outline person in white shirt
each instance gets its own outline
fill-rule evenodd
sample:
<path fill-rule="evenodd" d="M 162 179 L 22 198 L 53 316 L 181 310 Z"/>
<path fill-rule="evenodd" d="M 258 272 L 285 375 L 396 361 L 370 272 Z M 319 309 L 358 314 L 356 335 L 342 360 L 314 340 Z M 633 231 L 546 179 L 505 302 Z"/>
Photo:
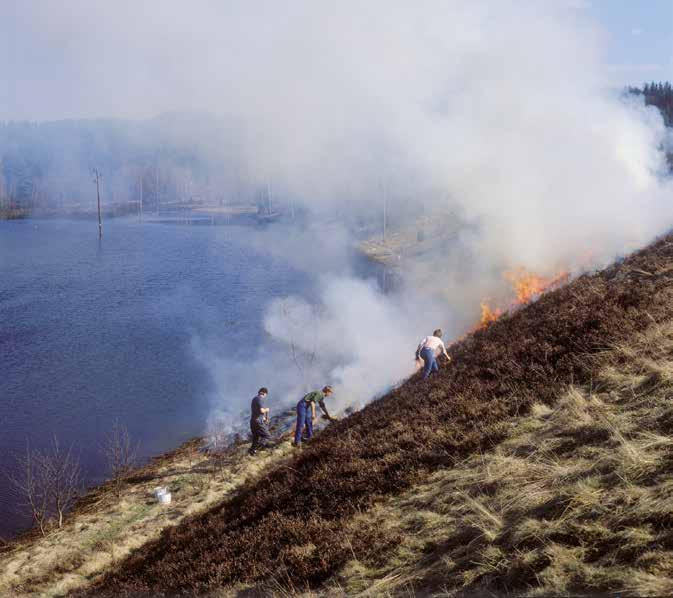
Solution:
<path fill-rule="evenodd" d="M 418 346 L 416 353 L 416 359 L 423 358 L 424 368 L 423 378 L 427 379 L 432 371 L 438 371 L 439 369 L 436 357 L 442 352 L 449 362 L 451 360 L 441 339 L 442 333 L 441 328 L 434 331 L 432 336 L 428 336 L 422 339 Z"/>

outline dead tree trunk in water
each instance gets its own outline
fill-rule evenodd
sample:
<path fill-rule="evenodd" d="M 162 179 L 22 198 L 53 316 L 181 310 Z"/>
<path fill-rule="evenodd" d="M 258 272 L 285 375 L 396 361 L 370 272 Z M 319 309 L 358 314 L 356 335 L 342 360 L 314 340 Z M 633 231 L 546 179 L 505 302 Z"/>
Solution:
<path fill-rule="evenodd" d="M 103 239 L 102 238 L 102 222 L 101 215 L 100 192 L 100 179 L 102 178 L 98 169 L 94 167 L 94 172 L 97 191 L 97 206 L 98 216 L 99 234 L 99 238 Z"/>
<path fill-rule="evenodd" d="M 386 183 L 382 183 L 383 208 L 383 242 L 387 241 L 386 240 L 387 216 L 387 190 L 385 184 Z"/>
<path fill-rule="evenodd" d="M 140 182 L 140 191 L 139 212 L 139 221 L 142 222 L 143 216 L 143 178 L 141 175 Z"/>

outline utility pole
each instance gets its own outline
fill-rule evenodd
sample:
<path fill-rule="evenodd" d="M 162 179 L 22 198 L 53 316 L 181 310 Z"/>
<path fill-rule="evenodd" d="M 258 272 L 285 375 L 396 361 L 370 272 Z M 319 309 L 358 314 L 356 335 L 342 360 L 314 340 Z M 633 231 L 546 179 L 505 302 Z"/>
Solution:
<path fill-rule="evenodd" d="M 381 185 L 383 200 L 383 241 L 385 242 L 386 238 L 387 216 L 387 195 L 385 183 L 382 183 Z"/>
<path fill-rule="evenodd" d="M 101 214 L 100 191 L 100 185 L 101 185 L 100 181 L 102 176 L 97 168 L 94 168 L 93 170 L 95 177 L 96 186 L 97 192 L 97 207 L 98 215 L 99 235 L 99 239 L 102 239 L 102 223 Z"/>
<path fill-rule="evenodd" d="M 140 190 L 139 211 L 139 221 L 142 222 L 143 216 L 143 176 L 141 173 L 140 182 Z"/>

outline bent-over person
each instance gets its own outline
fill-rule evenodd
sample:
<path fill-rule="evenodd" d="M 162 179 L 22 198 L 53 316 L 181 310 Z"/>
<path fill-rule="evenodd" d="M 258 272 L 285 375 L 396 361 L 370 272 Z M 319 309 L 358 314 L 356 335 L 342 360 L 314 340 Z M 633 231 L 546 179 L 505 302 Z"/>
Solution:
<path fill-rule="evenodd" d="M 336 421 L 336 418 L 330 416 L 323 400 L 332 394 L 332 389 L 330 385 L 323 387 L 322 391 L 313 391 L 304 396 L 297 404 L 297 418 L 295 434 L 293 446 L 300 446 L 304 429 L 305 427 L 307 439 L 310 439 L 313 435 L 313 423 L 316 413 L 316 403 L 318 404 L 324 416 L 331 421 Z"/>
<path fill-rule="evenodd" d="M 438 371 L 439 369 L 436 357 L 441 351 L 449 362 L 451 359 L 447 352 L 444 344 L 441 338 L 443 333 L 441 329 L 436 329 L 431 336 L 427 336 L 421 340 L 416 351 L 416 359 L 422 358 L 424 365 L 423 379 L 427 379 L 432 371 Z"/>

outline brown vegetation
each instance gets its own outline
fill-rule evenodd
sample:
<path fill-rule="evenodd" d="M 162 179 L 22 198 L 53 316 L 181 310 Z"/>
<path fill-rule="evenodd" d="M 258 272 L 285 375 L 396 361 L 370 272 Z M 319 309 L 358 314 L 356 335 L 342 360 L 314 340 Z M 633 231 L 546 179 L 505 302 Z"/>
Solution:
<path fill-rule="evenodd" d="M 337 574 L 339 585 L 351 594 L 376 588 L 377 593 L 401 594 L 409 587 L 421 595 L 501 595 L 510 592 L 529 595 L 603 594 L 618 591 L 626 595 L 657 596 L 673 594 L 673 547 L 671 530 L 673 499 L 671 492 L 673 409 L 669 398 L 673 389 L 673 322 L 654 326 L 630 340 L 594 357 L 596 375 L 589 386 L 568 388 L 554 407 L 534 404 L 528 416 L 515 421 L 508 438 L 491 452 L 474 455 L 450 469 L 438 471 L 426 481 L 381 504 L 352 522 L 352 526 L 379 526 L 400 538 L 400 542 L 379 566 L 353 559 Z"/>
<path fill-rule="evenodd" d="M 512 434 L 514 418 L 529 414 L 533 405 L 553 407 L 570 386 L 591 385 L 596 365 L 590 357 L 632 338 L 654 324 L 667 322 L 673 317 L 673 238 L 666 238 L 601 273 L 584 276 L 459 342 L 450 349 L 454 364 L 426 382 L 416 376 L 380 400 L 326 430 L 287 467 L 274 470 L 213 509 L 164 532 L 158 540 L 142 547 L 91 590 L 93 594 L 180 593 L 203 593 L 238 584 L 276 584 L 296 591 L 319 586 L 355 559 L 372 567 L 381 567 L 401 542 L 400 531 L 361 518 L 371 507 L 424 481 L 437 469 L 450 468 L 474 454 L 489 451 Z M 501 515 L 478 502 L 467 499 L 480 534 L 494 541 L 506 526 Z M 589 443 L 618 437 L 614 431 L 598 430 L 589 426 L 576 432 Z M 561 514 L 568 508 L 567 496 L 550 498 L 549 513 Z M 650 525 L 669 525 L 666 515 L 655 510 Z M 529 578 L 513 576 L 507 584 L 535 582 L 534 572 Z M 628 453 L 634 445 L 624 442 L 620 450 Z M 523 561 L 521 575 L 539 565 L 527 567 Z M 474 535 L 459 539 L 466 544 L 474 540 Z"/>

